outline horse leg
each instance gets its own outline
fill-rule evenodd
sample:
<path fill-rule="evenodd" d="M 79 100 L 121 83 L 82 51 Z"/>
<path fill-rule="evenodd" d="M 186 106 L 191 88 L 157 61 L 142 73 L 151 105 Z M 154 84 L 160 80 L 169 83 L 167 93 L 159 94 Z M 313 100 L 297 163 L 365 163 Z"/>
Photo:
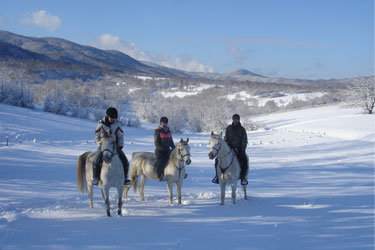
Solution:
<path fill-rule="evenodd" d="M 105 203 L 106 213 L 108 217 L 111 217 L 110 210 L 109 194 L 109 187 L 105 186 L 102 190 L 103 196 Z"/>
<path fill-rule="evenodd" d="M 89 200 L 90 204 L 90 208 L 93 208 L 93 185 L 92 185 L 88 183 L 87 182 L 87 187 Z"/>
<path fill-rule="evenodd" d="M 173 189 L 172 184 L 170 180 L 167 180 L 167 187 L 169 195 L 169 203 L 172 204 L 173 198 Z"/>
<path fill-rule="evenodd" d="M 236 194 L 237 184 L 237 180 L 235 180 L 232 184 L 232 196 L 233 204 L 236 204 Z"/>
<path fill-rule="evenodd" d="M 242 185 L 242 187 L 244 194 L 244 199 L 247 200 L 248 200 L 246 189 L 246 185 Z"/>
<path fill-rule="evenodd" d="M 225 184 L 222 182 L 220 182 L 221 194 L 221 205 L 224 205 L 225 193 Z"/>
<path fill-rule="evenodd" d="M 176 187 L 178 199 L 178 203 L 180 206 L 181 202 L 181 193 L 182 181 L 178 181 L 176 184 Z"/>
<path fill-rule="evenodd" d="M 125 185 L 123 191 L 123 197 L 121 198 L 126 199 L 127 199 L 128 192 L 131 187 L 131 185 Z"/>
<path fill-rule="evenodd" d="M 144 190 L 145 185 L 147 181 L 147 177 L 143 174 L 142 173 L 140 180 L 139 189 L 141 201 L 145 201 Z"/>
<path fill-rule="evenodd" d="M 122 214 L 122 204 L 123 206 L 122 202 L 123 190 L 122 186 L 118 187 L 117 188 L 118 192 L 117 207 L 117 212 L 120 217 Z"/>

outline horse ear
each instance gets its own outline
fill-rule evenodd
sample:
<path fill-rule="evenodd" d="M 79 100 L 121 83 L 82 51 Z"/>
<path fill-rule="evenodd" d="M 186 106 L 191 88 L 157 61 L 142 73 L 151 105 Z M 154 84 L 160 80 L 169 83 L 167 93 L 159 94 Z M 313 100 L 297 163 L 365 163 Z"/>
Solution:
<path fill-rule="evenodd" d="M 187 138 L 187 144 L 189 142 L 189 138 Z"/>
<path fill-rule="evenodd" d="M 211 136 L 215 135 L 214 134 L 213 130 L 211 133 Z"/>
<path fill-rule="evenodd" d="M 184 142 L 183 141 L 183 138 L 181 138 L 180 143 Z"/>

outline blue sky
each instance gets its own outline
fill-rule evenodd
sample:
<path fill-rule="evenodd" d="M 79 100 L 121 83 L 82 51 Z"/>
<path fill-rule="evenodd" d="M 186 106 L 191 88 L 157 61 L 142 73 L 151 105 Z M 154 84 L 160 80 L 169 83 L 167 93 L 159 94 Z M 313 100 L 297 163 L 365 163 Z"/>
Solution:
<path fill-rule="evenodd" d="M 151 0 L 147 1 L 137 0 L 110 1 L 84 0 L 45 1 L 39 0 L 1 0 L 0 17 L 0 29 L 27 36 L 42 37 L 60 37 L 80 44 L 93 46 L 103 49 L 117 49 L 139 60 L 149 61 L 170 67 L 191 71 L 199 71 L 225 73 L 242 68 L 270 77 L 318 79 L 343 78 L 374 75 L 374 0 L 368 0 L 206 0 Z"/>

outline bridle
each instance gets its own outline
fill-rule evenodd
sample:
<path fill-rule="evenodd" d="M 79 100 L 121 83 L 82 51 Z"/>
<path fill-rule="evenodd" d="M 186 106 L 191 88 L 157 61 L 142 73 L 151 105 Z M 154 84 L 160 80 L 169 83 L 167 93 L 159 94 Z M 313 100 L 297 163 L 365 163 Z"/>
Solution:
<path fill-rule="evenodd" d="M 222 166 L 220 161 L 218 160 L 218 165 L 221 171 L 222 176 L 223 174 L 224 183 L 226 183 L 224 176 L 224 174 L 231 166 L 234 160 L 235 156 L 233 149 L 230 149 L 228 153 L 225 155 L 220 157 L 221 158 L 225 157 L 230 154 L 233 153 L 232 158 L 228 166 L 224 167 Z M 218 148 L 214 147 L 210 147 L 210 151 L 215 150 L 216 150 L 217 153 L 216 158 L 218 158 L 219 158 L 219 151 L 220 151 L 222 143 L 221 143 L 219 139 L 219 146 Z"/>
<path fill-rule="evenodd" d="M 182 155 L 181 150 L 182 149 L 178 149 L 178 152 L 182 159 L 179 159 L 179 161 L 185 161 L 184 157 L 189 156 L 190 158 L 190 153 L 188 153 L 184 155 Z"/>
<path fill-rule="evenodd" d="M 219 141 L 218 145 L 219 143 L 219 147 L 218 148 L 214 147 L 210 147 L 210 151 L 215 150 L 216 150 L 217 157 L 220 149 L 221 149 L 221 144 Z"/>
<path fill-rule="evenodd" d="M 181 151 L 182 151 L 179 147 L 178 152 L 181 157 L 181 159 L 178 159 L 178 167 L 176 164 L 175 167 L 179 172 L 179 175 L 178 180 L 180 180 L 181 176 L 181 172 L 185 167 L 185 163 L 184 165 L 185 160 L 184 157 L 189 156 L 190 158 L 190 153 L 188 153 L 184 155 L 182 155 Z M 180 163 L 180 162 L 182 162 L 182 167 Z"/>
<path fill-rule="evenodd" d="M 110 156 L 110 161 L 112 161 L 112 159 L 117 153 L 116 149 L 115 144 L 114 142 L 110 143 L 112 144 L 112 150 L 108 149 L 109 148 L 105 148 L 104 150 L 102 150 L 103 155 L 107 150 L 111 155 Z"/>

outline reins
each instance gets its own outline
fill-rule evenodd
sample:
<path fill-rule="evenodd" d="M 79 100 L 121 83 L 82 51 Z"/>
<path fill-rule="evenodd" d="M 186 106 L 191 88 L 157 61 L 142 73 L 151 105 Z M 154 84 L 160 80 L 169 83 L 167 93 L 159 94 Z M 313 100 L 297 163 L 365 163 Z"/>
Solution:
<path fill-rule="evenodd" d="M 228 153 L 226 155 L 222 156 L 219 157 L 219 151 L 221 148 L 222 143 L 220 141 L 220 144 L 218 148 L 212 147 L 211 148 L 216 150 L 217 151 L 218 165 L 221 171 L 222 177 L 224 181 L 225 184 L 226 182 L 225 177 L 224 175 L 227 170 L 232 166 L 235 156 L 233 149 L 230 149 Z M 229 155 L 231 152 L 232 154 L 232 158 L 230 162 L 227 167 L 222 167 L 221 161 L 219 159 L 223 158 Z"/>
<path fill-rule="evenodd" d="M 110 159 L 112 162 L 112 158 L 118 153 L 117 151 L 114 143 L 112 143 L 113 147 L 113 149 L 111 150 L 107 148 L 106 148 L 103 150 L 102 151 L 103 155 L 105 151 L 106 151 L 110 152 L 111 156 L 110 155 Z"/>
<path fill-rule="evenodd" d="M 178 161 L 178 168 L 177 165 L 174 165 L 175 167 L 179 172 L 179 176 L 177 180 L 178 181 L 180 180 L 181 176 L 181 171 L 185 168 L 185 164 L 183 163 L 182 162 L 182 167 L 180 167 L 180 163 L 181 161 L 184 162 L 184 157 L 189 156 L 191 155 L 189 154 L 182 155 L 181 151 L 179 148 L 178 151 L 179 155 L 183 158 L 179 159 L 177 157 Z"/>

